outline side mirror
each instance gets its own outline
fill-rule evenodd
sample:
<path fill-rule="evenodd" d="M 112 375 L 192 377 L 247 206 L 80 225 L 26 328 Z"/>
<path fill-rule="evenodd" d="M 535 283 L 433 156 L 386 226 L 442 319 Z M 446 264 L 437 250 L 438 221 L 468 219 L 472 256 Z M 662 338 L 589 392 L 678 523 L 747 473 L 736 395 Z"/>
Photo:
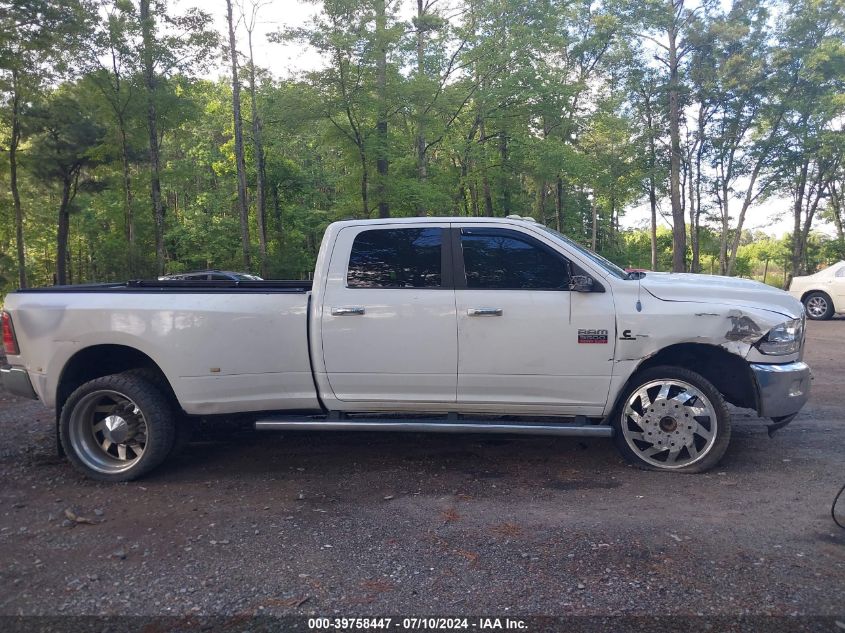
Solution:
<path fill-rule="evenodd" d="M 569 290 L 577 292 L 593 292 L 595 283 L 591 277 L 586 275 L 572 275 L 570 278 Z"/>

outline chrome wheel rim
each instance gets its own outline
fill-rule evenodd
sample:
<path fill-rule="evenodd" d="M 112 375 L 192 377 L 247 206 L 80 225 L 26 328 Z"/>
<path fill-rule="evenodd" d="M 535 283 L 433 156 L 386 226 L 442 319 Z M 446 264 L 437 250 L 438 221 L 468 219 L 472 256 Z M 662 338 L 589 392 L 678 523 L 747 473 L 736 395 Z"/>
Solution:
<path fill-rule="evenodd" d="M 69 440 L 76 454 L 86 466 L 101 473 L 112 474 L 124 472 L 130 469 L 142 458 L 147 444 L 148 428 L 144 414 L 132 399 L 116 391 L 108 390 L 99 390 L 85 395 L 77 404 L 72 412 L 69 427 Z"/>
<path fill-rule="evenodd" d="M 806 311 L 812 316 L 818 318 L 822 317 L 827 312 L 828 304 L 824 297 L 816 295 L 810 298 L 806 303 Z"/>
<path fill-rule="evenodd" d="M 713 448 L 717 433 L 717 417 L 715 409 L 707 397 L 698 389 L 685 381 L 674 379 L 667 379 L 645 383 L 628 398 L 622 413 L 621 428 L 625 441 L 638 457 L 648 464 L 664 469 L 675 469 L 688 466 L 702 459 Z"/>

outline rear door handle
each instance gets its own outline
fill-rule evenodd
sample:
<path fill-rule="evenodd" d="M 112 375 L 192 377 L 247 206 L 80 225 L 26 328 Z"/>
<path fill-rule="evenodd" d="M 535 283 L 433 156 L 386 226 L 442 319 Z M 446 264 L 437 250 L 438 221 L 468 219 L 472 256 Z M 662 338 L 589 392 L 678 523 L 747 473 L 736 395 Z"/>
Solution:
<path fill-rule="evenodd" d="M 471 308 L 467 310 L 467 314 L 472 317 L 483 316 L 503 316 L 503 308 L 496 308 L 484 307 L 482 308 Z"/>
<path fill-rule="evenodd" d="M 365 311 L 364 307 L 356 306 L 349 307 L 331 307 L 331 316 L 343 316 L 364 315 Z"/>

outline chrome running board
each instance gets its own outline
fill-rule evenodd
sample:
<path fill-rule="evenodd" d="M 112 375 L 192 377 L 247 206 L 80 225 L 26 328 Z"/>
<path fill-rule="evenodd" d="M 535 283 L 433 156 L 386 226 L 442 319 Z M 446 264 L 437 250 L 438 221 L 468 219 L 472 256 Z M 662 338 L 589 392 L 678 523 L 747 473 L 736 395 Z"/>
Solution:
<path fill-rule="evenodd" d="M 446 420 L 432 419 L 359 418 L 333 419 L 294 418 L 290 416 L 281 416 L 256 420 L 255 430 L 288 430 L 361 431 L 383 431 L 449 433 L 486 433 L 586 437 L 612 437 L 614 429 L 610 426 L 602 424 L 590 425 L 579 425 L 560 423 L 516 423 L 486 422 L 482 420 L 470 422 L 455 422 Z"/>

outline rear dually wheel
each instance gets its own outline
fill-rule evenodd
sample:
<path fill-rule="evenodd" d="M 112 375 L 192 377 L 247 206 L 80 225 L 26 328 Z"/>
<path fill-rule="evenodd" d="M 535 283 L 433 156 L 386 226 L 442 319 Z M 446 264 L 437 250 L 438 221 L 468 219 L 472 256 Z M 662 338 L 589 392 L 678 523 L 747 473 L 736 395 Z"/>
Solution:
<path fill-rule="evenodd" d="M 160 464 L 168 456 L 174 443 L 175 417 L 171 404 L 162 392 L 148 380 L 131 372 L 127 372 L 94 379 L 82 385 L 73 392 L 62 409 L 60 420 L 60 438 L 65 452 L 73 465 L 84 474 L 93 479 L 112 482 L 133 480 L 145 474 Z"/>

